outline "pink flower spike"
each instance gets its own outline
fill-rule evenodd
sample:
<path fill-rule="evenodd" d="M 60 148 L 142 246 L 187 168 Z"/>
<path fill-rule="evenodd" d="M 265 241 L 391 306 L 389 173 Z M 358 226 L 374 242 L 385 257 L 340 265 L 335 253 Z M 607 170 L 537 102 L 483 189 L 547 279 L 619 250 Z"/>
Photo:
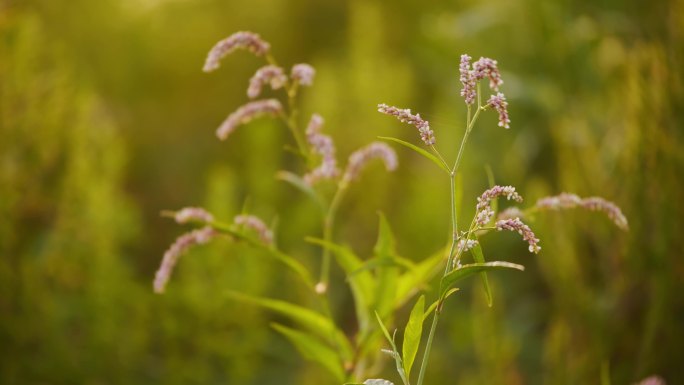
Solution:
<path fill-rule="evenodd" d="M 494 214 L 494 212 L 490 205 L 492 200 L 501 196 L 505 196 L 509 200 L 513 200 L 517 202 L 522 202 L 522 197 L 518 194 L 513 186 L 499 186 L 497 185 L 485 191 L 481 196 L 477 198 L 476 215 L 476 223 L 480 226 L 484 226 L 490 221 Z"/>
<path fill-rule="evenodd" d="M 591 211 L 602 211 L 614 222 L 616 226 L 625 231 L 629 229 L 628 221 L 618 206 L 611 202 L 599 197 L 595 197 L 581 198 L 575 194 L 565 193 L 561 194 L 542 198 L 537 201 L 536 207 L 543 210 L 552 210 L 571 209 L 579 207 L 587 209 Z"/>
<path fill-rule="evenodd" d="M 357 179 L 361 172 L 370 160 L 377 158 L 381 159 L 384 163 L 387 171 L 394 171 L 397 167 L 398 163 L 397 156 L 393 149 L 384 143 L 378 142 L 372 142 L 372 143 L 356 151 L 350 155 L 347 167 L 343 179 L 343 183 L 346 184 L 353 180 Z"/>
<path fill-rule="evenodd" d="M 415 126 L 419 131 L 421 138 L 426 145 L 430 146 L 435 144 L 434 132 L 430 129 L 429 122 L 421 118 L 419 114 L 413 115 L 410 109 L 400 109 L 396 107 L 385 104 L 378 104 L 378 111 L 387 115 L 394 116 L 402 122 Z"/>
<path fill-rule="evenodd" d="M 287 77 L 284 73 L 282 68 L 274 65 L 267 65 L 258 69 L 255 74 L 251 77 L 247 94 L 250 99 L 253 99 L 259 96 L 264 85 L 269 83 L 273 90 L 275 90 L 283 87 L 287 81 Z"/>
<path fill-rule="evenodd" d="M 497 91 L 499 86 L 503 84 L 497 65 L 497 61 L 489 58 L 482 57 L 473 64 L 473 74 L 474 78 L 478 81 L 484 79 L 485 77 L 489 78 L 490 82 L 489 86 L 492 90 Z"/>
<path fill-rule="evenodd" d="M 282 105 L 277 99 L 265 99 L 251 102 L 239 107 L 236 111 L 229 115 L 227 119 L 223 122 L 216 132 L 217 137 L 221 140 L 225 140 L 239 125 L 247 123 L 258 117 L 265 115 L 276 116 L 282 113 Z"/>
<path fill-rule="evenodd" d="M 195 245 L 199 245 L 207 243 L 218 234 L 213 228 L 208 226 L 200 229 L 191 231 L 180 236 L 176 240 L 165 253 L 161 265 L 156 273 L 153 286 L 155 293 L 159 294 L 163 293 L 175 266 L 180 257 L 190 248 Z"/>
<path fill-rule="evenodd" d="M 178 224 L 183 224 L 191 222 L 212 222 L 214 219 L 213 215 L 204 209 L 197 207 L 187 207 L 175 212 L 174 218 Z"/>
<path fill-rule="evenodd" d="M 460 95 L 464 97 L 466 105 L 472 105 L 475 100 L 477 91 L 476 88 L 476 80 L 474 74 L 470 69 L 470 63 L 471 57 L 466 54 L 462 54 L 459 68 L 460 74 L 460 81 L 463 86 Z"/>
<path fill-rule="evenodd" d="M 293 80 L 297 81 L 300 85 L 309 86 L 313 85 L 313 81 L 315 74 L 315 69 L 311 65 L 303 63 L 293 65 L 291 72 L 291 76 Z"/>
<path fill-rule="evenodd" d="M 253 215 L 239 215 L 234 218 L 234 223 L 238 225 L 244 226 L 255 231 L 258 235 L 260 240 L 264 243 L 269 245 L 273 243 L 273 233 L 264 223 L 261 219 Z"/>
<path fill-rule="evenodd" d="M 304 180 L 308 185 L 312 185 L 323 179 L 331 179 L 337 177 L 339 173 L 335 156 L 335 147 L 331 137 L 321 133 L 321 129 L 323 122 L 323 118 L 317 114 L 313 114 L 306 130 L 307 141 L 311 147 L 313 152 L 318 154 L 322 157 L 322 161 L 321 165 L 304 176 Z"/>
<path fill-rule="evenodd" d="M 493 107 L 498 112 L 499 116 L 499 121 L 498 126 L 503 127 L 509 130 L 510 119 L 507 110 L 507 106 L 508 104 L 503 93 L 500 92 L 496 95 L 492 95 L 487 102 L 487 105 Z"/>
<path fill-rule="evenodd" d="M 538 244 L 539 240 L 528 226 L 523 223 L 519 218 L 510 219 L 500 220 L 496 222 L 495 226 L 498 231 L 506 230 L 515 231 L 522 235 L 524 240 L 528 242 L 529 246 L 529 251 L 533 253 L 537 253 L 542 249 Z"/>
<path fill-rule="evenodd" d="M 252 32 L 242 31 L 235 33 L 228 37 L 216 43 L 207 56 L 203 69 L 204 72 L 210 72 L 219 68 L 221 59 L 238 49 L 244 49 L 249 51 L 258 56 L 262 56 L 269 52 L 270 48 L 270 44 L 263 40 L 259 35 Z"/>

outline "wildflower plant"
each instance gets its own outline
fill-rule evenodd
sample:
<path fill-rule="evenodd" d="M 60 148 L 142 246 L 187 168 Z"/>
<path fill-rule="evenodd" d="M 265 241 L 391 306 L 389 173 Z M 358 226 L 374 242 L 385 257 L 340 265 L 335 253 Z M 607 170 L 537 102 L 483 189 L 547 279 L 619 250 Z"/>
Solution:
<path fill-rule="evenodd" d="M 154 281 L 154 291 L 163 293 L 179 257 L 192 246 L 206 243 L 218 237 L 226 237 L 266 251 L 289 270 L 317 301 L 312 309 L 277 299 L 254 297 L 234 292 L 227 293 L 230 298 L 264 308 L 288 318 L 292 325 L 272 324 L 273 329 L 285 336 L 306 358 L 319 364 L 339 383 L 374 385 L 394 385 L 388 380 L 367 378 L 377 374 L 385 361 L 384 353 L 394 360 L 398 376 L 404 385 L 423 384 L 437 325 L 447 298 L 459 290 L 454 286 L 467 277 L 480 275 L 488 304 L 493 305 L 487 273 L 496 270 L 525 270 L 522 265 L 501 261 L 487 262 L 479 239 L 492 231 L 513 231 L 519 233 L 532 254 L 541 252 L 540 241 L 524 221 L 539 212 L 579 208 L 604 212 L 620 229 L 627 230 L 627 220 L 615 204 L 598 197 L 583 198 L 567 193 L 539 199 L 535 205 L 523 210 L 514 205 L 498 213 L 498 198 L 520 203 L 524 200 L 513 186 L 501 186 L 493 184 L 476 199 L 474 216 L 467 225 L 460 224 L 455 200 L 458 174 L 466 144 L 481 113 L 492 111 L 498 115 L 498 126 L 509 129 L 511 122 L 507 109 L 508 103 L 500 88 L 503 84 L 497 61 L 484 57 L 472 63 L 469 55 L 461 55 L 460 69 L 461 92 L 467 112 L 464 132 L 460 145 L 439 144 L 455 151 L 455 160 L 451 162 L 437 149 L 437 138 L 428 121 L 410 110 L 379 103 L 378 111 L 415 127 L 418 131 L 423 147 L 392 137 L 381 137 L 385 142 L 374 142 L 350 154 L 344 168 L 338 162 L 334 140 L 324 132 L 324 118 L 314 113 L 303 125 L 299 118 L 298 97 L 303 88 L 314 85 L 315 69 L 306 63 L 296 64 L 288 71 L 277 63 L 270 50 L 270 44 L 253 32 L 238 32 L 215 44 L 209 53 L 204 66 L 205 73 L 219 69 L 222 58 L 238 50 L 245 50 L 266 60 L 249 81 L 247 96 L 251 100 L 231 113 L 217 129 L 216 136 L 225 141 L 233 131 L 257 118 L 268 117 L 280 120 L 290 132 L 303 169 L 298 172 L 279 171 L 277 178 L 294 186 L 315 202 L 320 209 L 321 237 L 306 237 L 307 241 L 321 247 L 321 263 L 316 280 L 309 268 L 277 246 L 277 234 L 260 219 L 246 212 L 237 214 L 230 222 L 221 221 L 202 208 L 191 207 L 164 213 L 180 224 L 193 223 L 197 228 L 180 236 L 166 252 Z M 352 249 L 333 240 L 336 213 L 346 193 L 360 177 L 367 164 L 376 159 L 381 160 L 388 172 L 398 167 L 397 155 L 386 142 L 397 143 L 416 151 L 439 167 L 450 180 L 451 239 L 447 247 L 417 263 L 399 256 L 391 229 L 384 216 L 380 214 L 377 240 L 371 258 L 360 258 Z M 328 297 L 331 263 L 333 258 L 343 270 L 354 300 L 357 328 L 353 334 L 336 325 Z M 440 270 L 442 272 L 436 298 L 429 303 L 423 294 L 414 303 L 405 327 L 400 347 L 386 326 L 394 323 L 394 313 L 410 301 Z M 281 94 L 279 98 L 258 99 L 266 86 Z M 424 344 L 423 323 L 431 317 L 431 324 Z M 383 337 L 387 341 L 389 349 L 381 349 Z M 484 88 L 488 89 L 489 96 L 484 103 Z M 323 186 L 336 186 L 332 190 Z"/>

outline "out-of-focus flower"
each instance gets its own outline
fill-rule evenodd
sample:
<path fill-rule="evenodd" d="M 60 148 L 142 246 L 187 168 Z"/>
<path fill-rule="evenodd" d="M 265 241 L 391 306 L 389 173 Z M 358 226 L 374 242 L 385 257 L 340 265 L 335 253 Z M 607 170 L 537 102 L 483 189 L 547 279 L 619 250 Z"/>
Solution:
<path fill-rule="evenodd" d="M 313 114 L 306 130 L 307 141 L 311 147 L 313 152 L 319 154 L 322 158 L 321 165 L 304 176 L 304 179 L 307 184 L 312 185 L 323 179 L 331 179 L 337 177 L 339 173 L 335 156 L 335 147 L 331 137 L 321 133 L 321 129 L 323 122 L 323 118 L 317 114 Z"/>
<path fill-rule="evenodd" d="M 600 197 L 595 197 L 581 198 L 575 194 L 565 193 L 561 194 L 542 198 L 537 201 L 536 207 L 543 210 L 555 210 L 568 209 L 580 207 L 593 211 L 599 211 L 604 212 L 621 230 L 629 230 L 628 221 L 617 205 Z"/>
<path fill-rule="evenodd" d="M 183 224 L 191 222 L 212 222 L 214 218 L 212 214 L 202 208 L 196 207 L 187 207 L 175 212 L 174 217 L 175 221 L 180 224 Z"/>
<path fill-rule="evenodd" d="M 165 253 L 161 265 L 156 273 L 153 286 L 156 293 L 163 293 L 175 266 L 179 258 L 191 247 L 195 245 L 205 244 L 218 234 L 213 228 L 207 226 L 184 234 L 177 238 L 176 240 Z"/>
<path fill-rule="evenodd" d="M 291 72 L 291 78 L 296 81 L 301 85 L 310 86 L 313 84 L 313 80 L 315 75 L 315 69 L 310 65 L 305 63 L 301 63 L 293 66 Z"/>
<path fill-rule="evenodd" d="M 234 223 L 241 226 L 244 226 L 256 232 L 262 242 L 269 245 L 273 243 L 273 233 L 264 223 L 261 219 L 253 215 L 246 215 L 242 214 L 234 217 Z"/>
<path fill-rule="evenodd" d="M 235 33 L 228 37 L 216 43 L 207 56 L 203 69 L 204 72 L 210 72 L 220 67 L 220 60 L 237 49 L 244 49 L 249 51 L 258 56 L 262 56 L 269 52 L 270 48 L 270 44 L 262 39 L 258 34 L 246 31 L 241 31 Z"/>
<path fill-rule="evenodd" d="M 421 138 L 426 145 L 430 146 L 435 144 L 434 132 L 430 129 L 429 122 L 421 118 L 419 114 L 413 115 L 410 109 L 400 109 L 396 107 L 385 104 L 378 104 L 378 111 L 387 115 L 394 116 L 402 122 L 415 126 L 419 131 Z"/>
<path fill-rule="evenodd" d="M 265 115 L 277 116 L 281 114 L 283 109 L 281 103 L 275 99 L 267 99 L 265 100 L 260 100 L 248 103 L 238 108 L 235 112 L 231 113 L 225 121 L 221 125 L 216 132 L 217 137 L 221 140 L 225 140 L 240 124 L 245 124 L 258 117 Z"/>
<path fill-rule="evenodd" d="M 381 159 L 384 163 L 387 171 L 392 171 L 396 169 L 398 164 L 397 156 L 393 149 L 384 143 L 378 142 L 373 142 L 365 147 L 361 148 L 350 155 L 348 163 L 343 179 L 343 183 L 346 184 L 357 178 L 370 160 L 377 158 Z"/>
<path fill-rule="evenodd" d="M 287 77 L 284 73 L 282 68 L 274 65 L 267 65 L 258 69 L 251 79 L 247 93 L 249 98 L 253 99 L 259 96 L 264 85 L 269 83 L 273 90 L 275 90 L 283 87 L 287 81 Z"/>

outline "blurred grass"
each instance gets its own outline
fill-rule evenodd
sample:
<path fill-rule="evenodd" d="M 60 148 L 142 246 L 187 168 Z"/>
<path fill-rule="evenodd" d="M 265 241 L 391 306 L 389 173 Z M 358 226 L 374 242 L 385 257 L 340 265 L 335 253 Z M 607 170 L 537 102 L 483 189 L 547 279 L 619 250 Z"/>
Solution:
<path fill-rule="evenodd" d="M 585 212 L 539 215 L 531 225 L 542 240 L 543 254 L 532 258 L 514 235 L 483 240 L 486 255 L 527 265 L 525 275 L 491 275 L 496 305 L 488 309 L 477 284 L 452 297 L 441 327 L 426 383 L 555 384 L 598 383 L 602 365 L 608 363 L 613 384 L 628 384 L 655 372 L 673 384 L 682 383 L 684 299 L 678 294 L 684 282 L 683 197 L 684 30 L 684 2 L 679 0 L 639 3 L 616 1 L 537 2 L 533 1 L 384 2 L 353 0 L 342 2 L 285 1 L 81 0 L 2 0 L 0 12 L 0 214 L 0 382 L 9 384 L 68 383 L 315 383 L 326 380 L 323 373 L 299 359 L 291 347 L 267 328 L 272 315 L 224 299 L 225 288 L 301 301 L 303 297 L 266 257 L 224 241 L 194 251 L 182 260 L 165 296 L 151 295 L 151 279 L 165 249 L 182 230 L 158 216 L 159 210 L 201 204 L 227 220 L 248 200 L 252 211 L 266 219 L 279 218 L 279 243 L 313 267 L 318 264 L 316 249 L 302 241 L 303 235 L 319 233 L 314 206 L 273 177 L 278 169 L 299 167 L 281 148 L 289 139 L 281 126 L 264 120 L 242 128 L 224 144 L 214 139 L 213 130 L 229 112 L 245 101 L 244 89 L 259 61 L 242 53 L 227 58 L 219 71 L 208 76 L 200 71 L 207 50 L 218 40 L 239 29 L 255 30 L 270 41 L 281 63 L 309 62 L 318 69 L 316 83 L 303 97 L 303 118 L 320 111 L 342 157 L 381 134 L 416 141 L 415 132 L 374 112 L 380 101 L 412 108 L 431 121 L 441 150 L 454 157 L 465 117 L 458 91 L 457 64 L 460 53 L 499 59 L 513 122 L 509 132 L 497 128 L 493 116 L 485 116 L 473 135 L 465 157 L 463 219 L 472 214 L 476 197 L 487 185 L 483 164 L 490 164 L 499 183 L 516 185 L 528 202 L 562 191 L 604 196 L 620 205 L 630 221 L 630 233 L 622 233 L 601 216 Z M 373 166 L 342 204 L 336 238 L 350 242 L 360 255 L 368 254 L 375 238 L 377 209 L 387 213 L 403 256 L 418 261 L 440 248 L 448 236 L 448 185 L 427 162 L 400 148 L 400 171 L 389 175 Z M 332 291 L 337 317 L 344 326 L 354 323 L 347 290 Z"/>

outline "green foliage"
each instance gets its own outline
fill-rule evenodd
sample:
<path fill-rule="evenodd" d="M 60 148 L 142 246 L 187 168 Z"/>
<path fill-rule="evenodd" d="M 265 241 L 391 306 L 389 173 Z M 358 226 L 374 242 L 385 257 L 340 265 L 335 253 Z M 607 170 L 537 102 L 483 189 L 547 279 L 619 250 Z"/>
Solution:
<path fill-rule="evenodd" d="M 421 296 L 416 303 L 411 311 L 409 319 L 406 325 L 402 347 L 402 355 L 404 363 L 404 368 L 407 378 L 410 378 L 411 369 L 420 345 L 422 334 L 424 315 L 425 297 Z"/>

